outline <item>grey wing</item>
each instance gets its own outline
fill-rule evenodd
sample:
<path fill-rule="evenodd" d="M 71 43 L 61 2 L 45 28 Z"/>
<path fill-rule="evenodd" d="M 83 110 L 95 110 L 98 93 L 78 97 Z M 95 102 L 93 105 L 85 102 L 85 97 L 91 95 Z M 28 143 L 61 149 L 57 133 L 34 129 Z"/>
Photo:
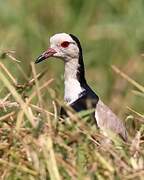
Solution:
<path fill-rule="evenodd" d="M 96 107 L 95 116 L 97 123 L 98 127 L 104 132 L 107 130 L 110 130 L 115 133 L 120 135 L 126 142 L 127 138 L 127 134 L 126 129 L 121 120 L 113 113 L 111 109 L 107 106 L 100 100 L 99 100 Z"/>

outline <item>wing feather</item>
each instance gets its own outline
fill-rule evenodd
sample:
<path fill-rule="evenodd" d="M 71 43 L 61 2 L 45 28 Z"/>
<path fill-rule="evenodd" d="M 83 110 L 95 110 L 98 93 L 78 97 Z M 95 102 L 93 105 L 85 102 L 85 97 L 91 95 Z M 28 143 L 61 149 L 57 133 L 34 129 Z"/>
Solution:
<path fill-rule="evenodd" d="M 107 106 L 100 100 L 99 100 L 96 107 L 95 116 L 97 123 L 98 127 L 101 129 L 106 133 L 107 130 L 109 130 L 115 133 L 120 135 L 126 142 L 127 138 L 127 134 L 126 129 L 124 125 L 120 119 L 113 113 L 111 109 Z"/>

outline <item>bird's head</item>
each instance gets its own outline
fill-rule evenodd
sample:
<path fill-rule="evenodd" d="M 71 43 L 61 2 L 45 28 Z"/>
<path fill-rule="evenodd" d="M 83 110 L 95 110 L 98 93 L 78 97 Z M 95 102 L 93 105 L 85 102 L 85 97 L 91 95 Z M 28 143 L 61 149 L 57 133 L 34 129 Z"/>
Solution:
<path fill-rule="evenodd" d="M 50 47 L 44 52 L 39 56 L 35 62 L 36 63 L 38 63 L 48 58 L 53 57 L 59 58 L 65 61 L 65 62 L 70 60 L 71 59 L 77 58 L 77 60 L 82 52 L 79 40 L 78 39 L 78 38 L 71 34 L 61 33 L 58 34 L 56 34 L 50 38 Z"/>

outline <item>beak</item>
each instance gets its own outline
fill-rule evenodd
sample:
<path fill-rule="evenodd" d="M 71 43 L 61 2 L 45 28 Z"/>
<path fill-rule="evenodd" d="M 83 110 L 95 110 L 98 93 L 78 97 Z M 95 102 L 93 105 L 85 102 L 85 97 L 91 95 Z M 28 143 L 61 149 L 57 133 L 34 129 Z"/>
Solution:
<path fill-rule="evenodd" d="M 36 59 L 35 63 L 38 63 L 50 57 L 54 57 L 53 56 L 56 52 L 54 49 L 50 48 L 48 48 L 48 50 L 44 52 Z"/>

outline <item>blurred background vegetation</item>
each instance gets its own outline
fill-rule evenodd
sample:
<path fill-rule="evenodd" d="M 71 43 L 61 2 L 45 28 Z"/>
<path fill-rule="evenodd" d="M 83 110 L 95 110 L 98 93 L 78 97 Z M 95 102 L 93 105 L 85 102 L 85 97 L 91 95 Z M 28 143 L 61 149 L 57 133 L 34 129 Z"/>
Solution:
<path fill-rule="evenodd" d="M 72 33 L 79 37 L 82 43 L 86 68 L 87 80 L 104 101 L 111 105 L 117 113 L 124 114 L 126 105 L 132 106 L 139 111 L 143 111 L 143 102 L 140 97 L 131 93 L 133 87 L 124 80 L 120 78 L 112 71 L 111 66 L 112 64 L 116 65 L 141 84 L 143 84 L 144 78 L 143 74 L 144 66 L 144 61 L 140 54 L 144 52 L 144 21 L 144 0 L 123 0 L 105 0 L 107 1 L 92 0 L 88 1 L 84 0 L 37 0 L 33 1 L 25 0 L 6 0 L 4 1 L 0 0 L 0 51 L 9 50 L 16 50 L 16 58 L 21 61 L 21 65 L 26 73 L 30 75 L 31 71 L 30 66 L 30 61 L 34 61 L 39 54 L 48 47 L 49 37 L 56 33 L 63 32 Z M 55 77 L 55 85 L 62 90 L 63 88 L 62 84 L 63 80 L 62 76 L 63 72 L 63 64 L 59 60 L 51 61 L 40 64 L 37 68 L 39 72 L 43 69 L 47 69 L 47 77 Z M 5 63 L 12 73 L 17 77 L 20 82 L 23 81 L 23 77 L 19 73 L 17 67 L 11 66 L 13 64 L 8 60 L 3 58 L 2 62 Z"/>
<path fill-rule="evenodd" d="M 34 62 L 37 57 L 49 46 L 49 37 L 56 33 L 63 32 L 75 34 L 80 39 L 83 49 L 87 80 L 92 87 L 98 94 L 113 110 L 120 117 L 125 121 L 130 119 L 129 123 L 127 122 L 129 132 L 131 137 L 135 137 L 136 132 L 143 123 L 144 103 L 144 96 L 131 84 L 125 79 L 121 77 L 112 70 L 111 65 L 115 65 L 138 83 L 144 86 L 144 56 L 141 55 L 144 53 L 144 0 L 106 0 L 104 1 L 96 0 L 35 0 L 31 1 L 27 0 L 0 0 L 0 60 L 15 78 L 21 86 L 26 82 L 25 78 L 18 67 L 21 67 L 30 80 L 33 76 L 30 62 Z M 143 150 L 139 134 L 139 139 L 134 140 L 125 147 L 109 149 L 104 152 L 97 148 L 95 152 L 95 144 L 88 138 L 89 134 L 83 132 L 77 128 L 78 123 L 70 125 L 61 125 L 60 134 L 54 134 L 57 129 L 53 128 L 52 137 L 54 144 L 55 155 L 59 165 L 64 166 L 60 170 L 63 177 L 65 177 L 65 169 L 70 174 L 79 174 L 75 177 L 85 177 L 89 171 L 89 177 L 95 177 L 94 179 L 102 179 L 116 177 L 123 177 L 127 174 L 136 173 L 138 169 L 144 169 Z M 36 177 L 37 173 L 42 174 L 41 179 L 47 176 L 46 172 L 52 173 L 50 168 L 57 167 L 52 165 L 47 160 L 49 156 L 49 151 L 47 144 L 52 142 L 49 139 L 49 122 L 45 121 L 46 127 L 44 128 L 43 139 L 34 139 L 33 133 L 36 131 L 41 134 L 41 130 L 33 128 L 25 121 L 20 119 L 19 116 L 21 109 L 14 108 L 12 117 L 8 118 L 4 115 L 10 111 L 7 111 L 2 107 L 0 126 L 0 158 L 1 170 L 3 177 L 8 176 L 8 179 L 20 179 L 21 175 L 18 170 L 33 175 L 28 179 L 37 179 L 32 177 Z M 35 66 L 38 73 L 46 70 L 46 75 L 38 82 L 43 84 L 47 80 L 51 78 L 55 79 L 51 89 L 48 88 L 49 92 L 53 93 L 52 89 L 56 91 L 56 96 L 63 100 L 63 63 L 57 59 L 53 59 Z M 9 100 L 9 91 L 6 90 L 7 85 L 0 82 L 0 100 L 5 98 Z M 48 110 L 53 109 L 52 102 L 47 92 L 47 88 L 45 88 L 45 95 L 42 97 Z M 5 55 L 5 52 L 15 50 L 14 56 L 22 62 L 16 63 L 12 59 Z M 36 97 L 34 101 L 32 112 L 41 112 L 39 109 L 39 102 Z M 141 151 L 141 156 L 136 156 L 137 160 L 131 153 L 131 148 L 135 144 L 137 153 Z M 37 91 L 31 86 L 28 90 L 24 90 L 28 96 Z M 19 120 L 22 127 L 18 135 L 14 132 Z M 71 140 L 74 135 L 78 140 L 76 144 L 71 143 Z M 127 106 L 137 111 L 133 114 L 127 107 Z M 33 113 L 35 118 L 39 118 L 38 113 Z M 96 127 L 91 126 L 90 133 Z M 142 114 L 139 116 L 135 116 L 137 112 Z M 50 156 L 54 159 L 53 152 Z M 17 175 L 12 177 L 13 172 Z M 15 89 L 19 92 L 17 85 Z M 28 108 L 30 108 L 30 104 L 27 104 Z M 5 168 L 8 164 L 9 169 Z M 143 132 L 143 126 L 140 131 Z M 49 167 L 45 170 L 46 165 Z M 40 152 L 41 146 L 42 142 L 42 149 Z M 63 146 L 61 150 L 59 146 Z M 90 175 L 95 173 L 95 176 Z M 141 173 L 141 180 L 143 176 Z M 23 179 L 26 179 L 25 175 Z M 26 167 L 31 169 L 23 168 Z"/>

